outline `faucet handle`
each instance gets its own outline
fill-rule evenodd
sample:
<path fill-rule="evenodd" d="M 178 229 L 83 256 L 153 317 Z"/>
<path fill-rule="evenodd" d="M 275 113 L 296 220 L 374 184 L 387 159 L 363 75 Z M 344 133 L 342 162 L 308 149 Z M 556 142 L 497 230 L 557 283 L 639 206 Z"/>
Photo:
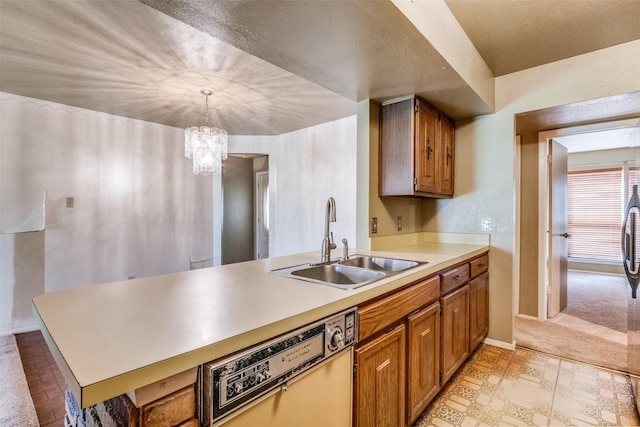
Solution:
<path fill-rule="evenodd" d="M 335 249 L 337 247 L 334 241 L 333 234 L 334 233 L 330 232 L 330 245 L 331 249 Z"/>
<path fill-rule="evenodd" d="M 344 261 L 349 260 L 348 247 L 348 242 L 346 238 L 344 238 L 342 239 L 343 247 L 343 255 L 341 260 Z"/>

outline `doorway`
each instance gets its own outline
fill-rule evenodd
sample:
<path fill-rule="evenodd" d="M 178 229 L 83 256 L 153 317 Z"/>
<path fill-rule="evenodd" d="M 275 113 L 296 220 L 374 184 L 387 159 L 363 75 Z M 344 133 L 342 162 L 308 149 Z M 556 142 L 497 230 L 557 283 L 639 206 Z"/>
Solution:
<path fill-rule="evenodd" d="M 228 158 L 223 162 L 222 177 L 222 219 L 221 242 L 221 264 L 228 264 L 258 259 L 259 252 L 257 243 L 266 244 L 267 249 L 266 254 L 260 253 L 260 257 L 268 257 L 268 235 L 264 236 L 264 227 L 256 227 L 255 220 L 259 211 L 262 217 L 267 219 L 266 229 L 268 230 L 268 214 L 262 213 L 266 203 L 267 213 L 268 211 L 268 184 L 269 165 L 268 156 L 259 154 L 229 154 Z M 260 180 L 264 182 L 261 187 L 257 185 Z M 267 183 L 265 194 L 264 181 Z"/>
<path fill-rule="evenodd" d="M 540 179 L 539 190 L 539 248 L 538 319 L 543 320 L 560 312 L 564 307 L 562 296 L 566 286 L 566 268 L 608 273 L 622 273 L 619 255 L 620 242 L 619 237 L 620 229 L 616 221 L 622 216 L 623 200 L 626 200 L 628 171 L 640 158 L 638 154 L 638 132 L 637 119 L 627 120 L 561 129 L 539 133 L 539 176 L 547 179 Z M 615 221 L 606 222 L 596 212 L 606 200 L 594 196 L 593 202 L 585 204 L 579 217 L 576 213 L 577 208 L 573 208 L 572 215 L 577 218 L 588 218 L 566 225 L 564 231 L 557 227 L 557 223 L 566 224 L 568 212 L 561 220 L 553 217 L 559 213 L 554 207 L 559 199 L 566 198 L 566 178 L 558 188 L 554 174 L 556 157 L 552 155 L 551 140 L 563 147 L 567 147 L 567 163 L 570 176 L 579 176 L 583 170 L 586 176 L 595 175 L 593 179 L 597 182 L 599 178 L 594 171 L 607 171 L 611 168 L 617 168 L 620 172 L 617 197 L 620 201 L 619 206 L 603 209 L 606 213 L 616 209 Z M 574 249 L 574 257 L 567 267 L 558 269 L 556 259 L 558 254 L 554 252 L 563 250 L 554 242 L 565 239 L 577 248 L 581 245 L 575 240 L 585 241 L 585 234 L 599 227 L 608 229 L 591 242 L 587 239 L 582 245 L 600 246 L 590 254 Z M 606 244 L 608 248 L 609 256 L 604 256 Z M 572 230 L 579 230 L 572 240 Z M 607 176 L 607 184 L 611 186 L 611 178 Z M 581 197 L 573 197 L 574 202 Z M 583 197 L 590 196 L 586 192 Z"/>
<path fill-rule="evenodd" d="M 613 253 L 608 262 L 594 258 L 602 258 L 601 253 L 591 257 L 581 254 L 577 258 L 575 247 L 570 250 L 567 279 L 568 305 L 553 316 L 546 316 L 553 286 L 557 286 L 547 265 L 551 250 L 549 221 L 550 179 L 539 179 L 538 212 L 539 227 L 538 286 L 538 317 L 517 316 L 514 322 L 514 335 L 518 344 L 565 357 L 615 369 L 627 371 L 627 356 L 631 353 L 628 343 L 626 327 L 629 323 L 627 304 L 628 285 L 622 271 L 620 259 L 620 226 L 613 226 Z M 550 167 L 546 149 L 551 138 L 556 139 L 569 148 L 568 170 L 570 174 L 580 170 L 607 169 L 617 162 L 617 167 L 628 171 L 640 157 L 636 155 L 638 142 L 637 136 L 617 147 L 610 141 L 604 140 L 604 146 L 596 147 L 584 140 L 588 135 L 618 129 L 638 128 L 638 119 L 563 129 L 538 133 L 539 163 L 539 178 L 548 177 Z M 618 217 L 622 217 L 622 202 L 626 200 L 627 188 L 620 183 L 617 191 L 620 202 L 617 211 Z M 578 238 L 575 225 L 569 224 L 570 241 Z M 597 201 L 588 203 L 580 209 L 594 210 Z M 577 150 L 571 144 L 584 144 L 581 150 Z M 582 142 L 569 140 L 575 136 L 581 136 Z M 593 224 L 588 221 L 581 226 L 594 228 Z"/>

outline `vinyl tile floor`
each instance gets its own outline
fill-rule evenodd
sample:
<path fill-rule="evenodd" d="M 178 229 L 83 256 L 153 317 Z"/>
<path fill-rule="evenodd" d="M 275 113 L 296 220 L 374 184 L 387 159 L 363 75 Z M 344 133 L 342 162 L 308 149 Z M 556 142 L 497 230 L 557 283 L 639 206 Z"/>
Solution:
<path fill-rule="evenodd" d="M 634 402 L 629 377 L 624 374 L 518 347 L 513 351 L 483 344 L 477 349 L 440 392 L 414 425 L 419 426 L 584 426 L 640 426 L 640 421 Z M 64 426 L 64 381 L 54 362 L 40 331 L 15 335 L 28 384 L 41 425 L 46 426 Z"/>
<path fill-rule="evenodd" d="M 630 379 L 626 374 L 576 362 L 520 347 L 513 351 L 487 345 L 481 345 L 434 399 L 417 422 L 416 426 L 618 426 L 640 426 L 640 421 L 634 400 Z"/>

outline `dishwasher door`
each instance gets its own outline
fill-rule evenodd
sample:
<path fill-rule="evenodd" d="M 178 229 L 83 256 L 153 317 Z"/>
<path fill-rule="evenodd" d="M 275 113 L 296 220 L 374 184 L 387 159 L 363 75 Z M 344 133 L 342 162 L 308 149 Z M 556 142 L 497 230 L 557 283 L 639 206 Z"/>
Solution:
<path fill-rule="evenodd" d="M 236 427 L 258 426 L 263 427 L 351 427 L 352 413 L 353 347 L 351 347 L 332 357 L 306 372 L 289 380 L 285 386 L 277 388 L 262 398 L 244 408 L 236 415 L 222 420 L 213 426 Z"/>

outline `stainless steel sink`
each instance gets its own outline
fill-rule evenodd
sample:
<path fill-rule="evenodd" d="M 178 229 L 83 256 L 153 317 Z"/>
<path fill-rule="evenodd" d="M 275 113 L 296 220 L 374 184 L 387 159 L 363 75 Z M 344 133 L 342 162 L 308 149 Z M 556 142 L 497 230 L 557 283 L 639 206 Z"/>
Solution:
<path fill-rule="evenodd" d="M 385 276 L 383 272 L 354 267 L 338 264 L 331 264 L 327 265 L 319 265 L 299 270 L 292 271 L 291 275 L 327 282 L 338 285 L 351 285 L 364 283 L 379 279 Z"/>
<path fill-rule="evenodd" d="M 342 289 L 353 289 L 424 263 L 420 262 L 389 258 L 360 255 L 355 255 L 348 260 L 326 264 L 307 264 L 272 270 L 272 273 L 287 277 L 335 287 Z"/>
<path fill-rule="evenodd" d="M 420 264 L 419 262 L 407 260 L 361 255 L 355 255 L 348 260 L 342 261 L 339 264 L 344 265 L 365 268 L 370 270 L 390 272 L 397 272 L 414 267 Z"/>

